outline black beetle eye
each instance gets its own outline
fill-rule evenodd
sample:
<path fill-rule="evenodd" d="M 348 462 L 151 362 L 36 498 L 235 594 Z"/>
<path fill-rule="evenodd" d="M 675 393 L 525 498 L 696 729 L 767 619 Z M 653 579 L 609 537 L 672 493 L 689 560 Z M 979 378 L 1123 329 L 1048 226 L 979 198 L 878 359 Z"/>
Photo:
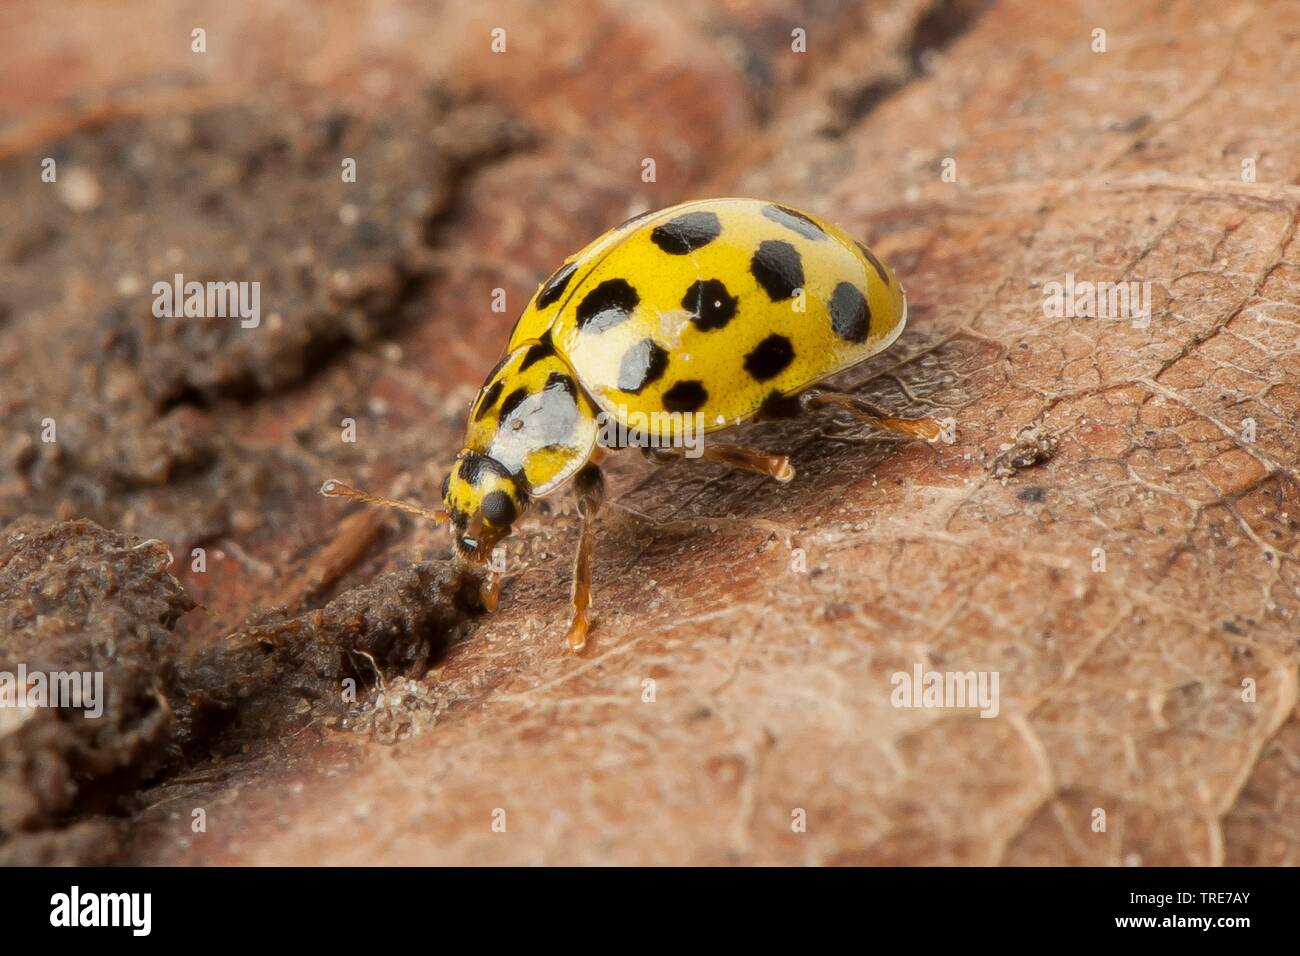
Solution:
<path fill-rule="evenodd" d="M 514 503 L 508 494 L 500 490 L 495 490 L 486 495 L 483 501 L 481 509 L 483 517 L 494 526 L 501 527 L 510 525 L 515 519 L 517 515 Z"/>
<path fill-rule="evenodd" d="M 448 496 L 450 487 L 451 475 L 449 472 L 444 478 L 442 483 L 441 490 L 443 500 L 445 501 Z"/>

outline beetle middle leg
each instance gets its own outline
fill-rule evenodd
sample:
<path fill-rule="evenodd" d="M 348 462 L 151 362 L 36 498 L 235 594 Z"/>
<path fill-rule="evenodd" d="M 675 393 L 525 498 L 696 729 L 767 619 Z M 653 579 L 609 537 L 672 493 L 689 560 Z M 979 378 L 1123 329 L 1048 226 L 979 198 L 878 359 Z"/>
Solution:
<path fill-rule="evenodd" d="M 573 617 L 566 635 L 566 645 L 571 652 L 580 652 L 586 645 L 589 626 L 588 610 L 590 605 L 595 521 L 604 497 L 604 479 L 600 468 L 592 463 L 582 468 L 574 478 L 573 486 L 582 523 L 573 574 L 571 597 Z"/>

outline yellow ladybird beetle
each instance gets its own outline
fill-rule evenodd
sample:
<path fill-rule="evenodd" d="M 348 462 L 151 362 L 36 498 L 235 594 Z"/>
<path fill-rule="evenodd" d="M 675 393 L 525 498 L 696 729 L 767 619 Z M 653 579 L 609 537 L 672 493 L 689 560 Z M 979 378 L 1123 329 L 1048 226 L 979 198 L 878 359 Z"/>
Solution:
<path fill-rule="evenodd" d="M 570 650 L 581 651 L 587 641 L 594 523 L 604 492 L 599 462 L 605 448 L 637 446 L 654 461 L 686 456 L 686 438 L 698 438 L 698 456 L 789 481 L 795 472 L 786 457 L 709 441 L 704 436 L 747 420 L 790 417 L 821 406 L 844 410 L 878 427 L 933 441 L 951 436 L 950 428 L 935 419 L 894 419 L 851 395 L 817 384 L 889 347 L 903 331 L 907 313 L 905 293 L 897 277 L 866 246 L 820 218 L 771 202 L 742 198 L 690 201 L 636 217 L 597 238 L 543 282 L 516 324 L 505 352 L 471 405 L 464 446 L 444 483 L 442 512 L 368 494 L 336 480 L 326 481 L 321 493 L 380 504 L 450 522 L 459 558 L 481 567 L 535 497 L 548 495 L 572 479 L 582 523 L 573 576 L 572 619 L 565 639 Z M 495 577 L 486 593 L 495 605 Z"/>

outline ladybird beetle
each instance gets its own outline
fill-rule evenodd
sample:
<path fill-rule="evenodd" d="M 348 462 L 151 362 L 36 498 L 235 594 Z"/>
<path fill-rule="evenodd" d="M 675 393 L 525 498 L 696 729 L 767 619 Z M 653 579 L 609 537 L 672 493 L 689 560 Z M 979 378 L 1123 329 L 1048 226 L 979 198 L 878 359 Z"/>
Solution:
<path fill-rule="evenodd" d="M 688 202 L 635 217 L 601 236 L 568 260 L 539 287 L 513 330 L 504 356 L 490 373 L 471 407 L 464 446 L 443 485 L 443 511 L 372 495 L 331 479 L 321 493 L 381 504 L 450 523 L 459 558 L 481 566 L 535 497 L 546 495 L 572 480 L 581 521 L 571 596 L 573 614 L 565 639 L 569 650 L 580 651 L 587 642 L 594 522 L 604 494 L 599 462 L 606 448 L 635 445 L 656 462 L 683 456 L 683 439 L 696 429 L 700 436 L 753 419 L 787 418 L 821 406 L 847 411 L 875 426 L 932 441 L 951 438 L 951 426 L 937 420 L 892 418 L 849 394 L 817 384 L 890 346 L 905 328 L 906 296 L 896 276 L 864 245 L 820 218 L 771 202 L 740 197 Z M 795 473 L 786 457 L 704 440 L 698 456 L 789 481 Z M 497 579 L 490 574 L 484 602 L 495 607 Z M 625 440 L 601 440 L 609 425 L 618 425 Z"/>

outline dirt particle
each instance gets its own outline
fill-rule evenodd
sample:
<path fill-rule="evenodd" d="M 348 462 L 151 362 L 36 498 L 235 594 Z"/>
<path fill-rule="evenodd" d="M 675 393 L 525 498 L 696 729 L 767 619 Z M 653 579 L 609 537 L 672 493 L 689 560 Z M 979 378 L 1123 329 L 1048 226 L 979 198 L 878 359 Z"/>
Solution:
<path fill-rule="evenodd" d="M 1022 432 L 1014 444 L 1004 444 L 1000 449 L 1000 453 L 987 467 L 994 478 L 1008 479 L 1019 470 L 1035 466 L 1049 460 L 1057 447 L 1058 441 L 1056 436 L 1048 434 L 1037 425 Z"/>
<path fill-rule="evenodd" d="M 365 734 L 378 743 L 391 744 L 404 740 L 430 729 L 436 724 L 439 716 L 448 707 L 448 702 L 423 684 L 404 677 L 398 677 L 388 683 L 366 700 L 358 714 L 344 719 L 341 726 L 359 733 Z"/>
<path fill-rule="evenodd" d="M 103 197 L 103 190 L 94 174 L 83 168 L 73 168 L 66 171 L 61 179 L 57 181 L 57 194 L 61 202 L 69 209 L 76 213 L 88 213 L 99 207 Z"/>

